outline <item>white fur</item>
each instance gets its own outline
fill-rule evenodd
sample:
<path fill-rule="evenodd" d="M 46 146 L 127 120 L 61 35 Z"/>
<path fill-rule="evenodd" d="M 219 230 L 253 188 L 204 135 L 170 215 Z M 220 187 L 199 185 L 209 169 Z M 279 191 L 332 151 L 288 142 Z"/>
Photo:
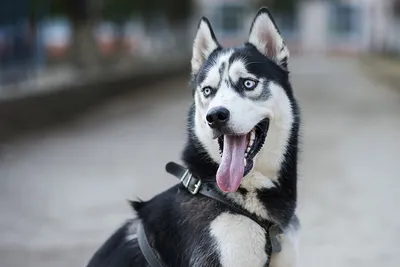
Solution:
<path fill-rule="evenodd" d="M 217 140 L 213 139 L 213 135 L 209 127 L 204 120 L 205 113 L 204 110 L 200 109 L 196 109 L 195 112 L 195 132 L 196 136 L 214 161 L 220 164 L 221 160 L 219 153 L 219 147 L 217 143 Z M 196 95 L 195 99 L 196 103 L 198 98 Z"/>
<path fill-rule="evenodd" d="M 278 85 L 274 83 L 270 83 L 269 89 L 270 89 L 272 95 L 270 99 L 264 103 L 271 112 L 270 123 L 269 128 L 264 146 L 255 158 L 255 165 L 254 169 L 261 172 L 265 176 L 273 180 L 278 182 L 277 178 L 277 174 L 279 170 L 286 151 L 294 119 L 292 109 L 291 103 L 283 89 Z"/>
<path fill-rule="evenodd" d="M 220 262 L 223 267 L 239 267 L 250 266 L 249 263 L 251 263 L 251 267 L 264 267 L 268 257 L 265 251 L 266 242 L 265 231 L 254 221 L 242 215 L 235 215 L 227 213 L 222 213 L 211 223 L 210 234 L 214 237 L 217 244 L 217 248 L 220 255 Z"/>
<path fill-rule="evenodd" d="M 209 26 L 205 20 L 201 20 L 194 42 L 193 47 L 193 51 L 191 63 L 192 69 L 193 74 L 197 73 L 205 61 L 214 50 L 218 48 L 217 42 L 213 39 L 212 34 L 212 30 Z"/>
<path fill-rule="evenodd" d="M 215 239 L 220 257 L 220 262 L 223 267 L 264 267 L 268 257 L 265 251 L 266 239 L 265 230 L 252 220 L 244 216 L 226 213 L 222 213 L 211 223 L 210 230 L 211 235 Z M 270 267 L 295 267 L 298 259 L 298 230 L 293 226 L 289 226 L 279 237 L 283 250 L 279 253 L 272 253 L 271 258 Z"/>
<path fill-rule="evenodd" d="M 249 190 L 253 190 L 265 188 L 271 188 L 275 187 L 275 184 L 269 179 L 263 175 L 258 171 L 253 170 L 248 174 L 249 178 L 250 179 L 247 179 L 243 180 L 242 185 Z"/>
<path fill-rule="evenodd" d="M 249 192 L 245 195 L 234 193 L 228 193 L 226 196 L 250 212 L 255 214 L 265 219 L 271 220 L 268 215 L 267 209 L 265 207 L 259 200 L 257 190 L 263 188 L 271 188 L 275 186 L 270 179 L 267 178 L 257 171 L 253 171 L 247 175 L 246 179 L 244 179 L 242 183 L 242 187 L 246 188 Z"/>
<path fill-rule="evenodd" d="M 283 40 L 276 27 L 267 13 L 260 13 L 255 19 L 250 34 L 249 39 L 249 43 L 253 44 L 262 54 L 267 56 L 279 64 L 281 64 L 284 60 L 289 58 L 289 51 Z"/>

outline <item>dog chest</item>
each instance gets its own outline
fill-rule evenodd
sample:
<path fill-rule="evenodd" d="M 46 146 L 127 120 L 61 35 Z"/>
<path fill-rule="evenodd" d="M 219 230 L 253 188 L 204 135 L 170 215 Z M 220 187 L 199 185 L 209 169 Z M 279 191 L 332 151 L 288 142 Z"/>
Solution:
<path fill-rule="evenodd" d="M 216 247 L 220 256 L 220 262 L 223 267 L 238 267 L 249 266 L 250 262 L 252 267 L 264 267 L 268 259 L 268 257 L 265 250 L 267 241 L 264 229 L 252 220 L 242 215 L 223 213 L 213 220 L 210 226 L 210 235 L 215 239 Z"/>

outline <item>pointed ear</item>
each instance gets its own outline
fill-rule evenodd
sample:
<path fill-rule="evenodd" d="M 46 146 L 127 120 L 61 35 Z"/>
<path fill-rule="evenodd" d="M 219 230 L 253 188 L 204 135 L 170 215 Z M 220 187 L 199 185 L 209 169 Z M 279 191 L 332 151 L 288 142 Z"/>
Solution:
<path fill-rule="evenodd" d="M 272 16 L 267 8 L 264 7 L 259 10 L 252 23 L 248 42 L 255 46 L 259 52 L 273 60 L 278 64 L 286 69 L 287 67 L 287 61 L 289 57 L 289 51 L 274 21 Z"/>
<path fill-rule="evenodd" d="M 197 32 L 194 40 L 193 49 L 192 60 L 191 58 L 192 75 L 197 74 L 203 64 L 210 55 L 214 50 L 220 47 L 220 46 L 211 27 L 211 25 L 207 18 L 202 17 L 199 23 Z"/>

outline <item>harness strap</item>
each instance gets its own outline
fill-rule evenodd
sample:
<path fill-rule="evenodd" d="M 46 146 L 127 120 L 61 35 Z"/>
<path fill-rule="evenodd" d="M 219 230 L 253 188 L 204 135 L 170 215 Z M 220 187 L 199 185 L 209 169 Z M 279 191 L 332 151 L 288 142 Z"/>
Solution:
<path fill-rule="evenodd" d="M 166 166 L 167 172 L 179 178 L 184 187 L 191 193 L 194 195 L 198 193 L 213 199 L 224 204 L 234 210 L 238 213 L 250 218 L 261 226 L 262 228 L 267 229 L 273 224 L 269 222 L 266 223 L 261 221 L 258 217 L 237 205 L 218 192 L 218 189 L 216 188 L 215 181 L 203 181 L 194 177 L 187 169 L 182 166 L 178 164 L 173 162 L 169 162 Z"/>
<path fill-rule="evenodd" d="M 146 260 L 151 267 L 165 267 L 165 266 L 154 250 L 151 246 L 146 236 L 144 228 L 141 222 L 138 224 L 137 233 L 139 246 Z"/>
<path fill-rule="evenodd" d="M 261 226 L 262 228 L 266 230 L 266 237 L 270 242 L 271 250 L 267 252 L 270 260 L 271 253 L 277 253 L 281 251 L 281 245 L 277 236 L 283 232 L 279 226 L 268 221 L 266 222 L 261 220 L 255 215 L 242 208 L 222 195 L 216 187 L 215 181 L 203 181 L 193 176 L 185 167 L 173 162 L 169 162 L 166 166 L 167 172 L 179 178 L 182 184 L 191 194 L 195 195 L 199 193 L 205 196 L 215 200 L 227 206 L 239 214 L 241 214 L 251 219 Z M 145 258 L 151 267 L 164 267 L 166 266 L 156 253 L 149 243 L 148 241 L 142 224 L 140 223 L 138 227 L 138 238 L 139 246 Z"/>

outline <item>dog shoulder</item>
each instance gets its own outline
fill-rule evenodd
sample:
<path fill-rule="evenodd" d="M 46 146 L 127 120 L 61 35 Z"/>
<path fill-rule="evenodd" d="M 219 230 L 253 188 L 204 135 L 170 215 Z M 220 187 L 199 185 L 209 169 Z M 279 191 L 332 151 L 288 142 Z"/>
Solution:
<path fill-rule="evenodd" d="M 95 253 L 87 265 L 87 267 L 144 267 L 148 266 L 140 250 L 136 236 L 136 220 L 129 220 L 110 236 L 105 242 Z"/>

